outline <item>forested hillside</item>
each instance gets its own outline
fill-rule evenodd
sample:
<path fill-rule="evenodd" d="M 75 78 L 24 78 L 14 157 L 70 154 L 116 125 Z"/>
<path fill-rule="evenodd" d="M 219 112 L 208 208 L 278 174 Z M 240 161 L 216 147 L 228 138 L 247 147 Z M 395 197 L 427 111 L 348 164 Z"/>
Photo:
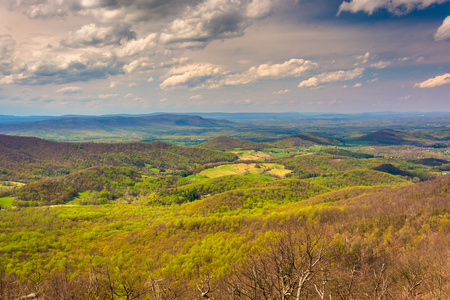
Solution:
<path fill-rule="evenodd" d="M 151 168 L 164 169 L 172 171 L 187 169 L 201 164 L 224 161 L 231 161 L 237 158 L 234 154 L 224 153 L 202 149 L 183 147 L 161 142 L 143 143 L 75 143 L 53 142 L 37 138 L 0 135 L 0 172 L 5 180 L 28 181 L 39 178 L 67 174 L 74 170 L 78 170 L 98 166 L 127 166 L 137 168 Z"/>
<path fill-rule="evenodd" d="M 197 287 L 216 299 L 236 299 L 236 292 L 243 299 L 281 299 L 289 293 L 299 293 L 305 297 L 317 299 L 321 295 L 346 295 L 354 299 L 373 297 L 398 299 L 419 297 L 433 299 L 441 298 L 449 292 L 448 263 L 449 219 L 448 210 L 450 181 L 447 175 L 438 179 L 404 187 L 357 187 L 321 194 L 308 200 L 285 205 L 268 207 L 248 207 L 245 203 L 235 203 L 232 197 L 222 197 L 222 204 L 211 207 L 216 201 L 208 198 L 180 206 L 149 206 L 122 204 L 72 208 L 29 209 L 17 211 L 3 211 L 1 219 L 2 237 L 0 245 L 2 259 L 0 280 L 6 295 L 19 295 L 38 291 L 50 299 L 62 294 L 64 299 L 105 298 L 111 297 L 120 299 L 128 294 L 139 299 L 200 299 L 202 294 Z M 235 193 L 236 199 L 243 195 Z"/>
<path fill-rule="evenodd" d="M 309 147 L 315 145 L 343 145 L 344 143 L 338 139 L 317 134 L 311 133 L 299 133 L 301 134 L 292 135 L 285 137 L 264 142 L 259 142 L 259 143 L 246 140 L 221 136 L 221 137 L 214 138 L 206 142 L 199 144 L 198 147 L 214 150 L 229 151 L 233 150 L 237 148 L 245 150 L 261 150 L 267 148 L 274 148 L 289 149 L 301 147 Z"/>
<path fill-rule="evenodd" d="M 241 139 L 233 138 L 223 136 L 219 136 L 221 137 L 214 138 L 206 142 L 199 144 L 198 147 L 203 148 L 214 150 L 226 151 L 230 151 L 239 148 L 247 150 L 259 150 L 265 147 L 262 143 L 257 143 Z"/>
<path fill-rule="evenodd" d="M 410 133 L 396 130 L 385 129 L 379 131 L 373 132 L 351 140 L 351 142 L 362 143 L 373 145 L 414 145 L 418 146 L 439 147 L 444 147 L 447 145 L 445 139 L 442 139 L 422 133 L 418 132 L 414 132 Z"/>
<path fill-rule="evenodd" d="M 348 147 L 313 143 L 307 147 L 289 144 L 287 148 L 226 138 L 215 139 L 205 145 L 218 151 L 197 147 L 182 147 L 160 142 L 144 143 L 64 143 L 24 137 L 0 136 L 1 173 L 0 188 L 0 299 L 17 299 L 24 296 L 40 299 L 339 299 L 445 299 L 450 292 L 450 267 L 448 257 L 450 234 L 450 176 L 446 175 L 449 164 L 447 149 L 411 146 L 384 146 Z M 315 140 L 322 137 L 307 135 Z"/>

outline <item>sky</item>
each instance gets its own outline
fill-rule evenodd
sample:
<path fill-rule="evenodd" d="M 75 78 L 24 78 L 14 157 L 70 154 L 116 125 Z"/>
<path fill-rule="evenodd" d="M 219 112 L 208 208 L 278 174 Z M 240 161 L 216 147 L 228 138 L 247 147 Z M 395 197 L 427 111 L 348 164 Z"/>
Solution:
<path fill-rule="evenodd" d="M 161 112 L 320 112 L 349 113 L 391 111 L 450 112 L 450 0 L 0 0 L 0 114 L 20 115 L 109 114 L 139 114 Z"/>

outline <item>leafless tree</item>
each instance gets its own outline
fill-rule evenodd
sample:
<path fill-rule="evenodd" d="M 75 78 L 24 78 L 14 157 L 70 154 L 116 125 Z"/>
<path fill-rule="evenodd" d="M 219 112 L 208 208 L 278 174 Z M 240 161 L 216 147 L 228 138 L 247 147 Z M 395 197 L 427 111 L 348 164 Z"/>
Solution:
<path fill-rule="evenodd" d="M 155 300 L 172 300 L 179 299 L 181 295 L 177 290 L 171 287 L 170 282 L 168 279 L 164 278 L 157 279 L 153 278 L 149 278 L 146 283 L 146 285 L 148 288 L 148 293 L 150 297 L 150 299 Z"/>
<path fill-rule="evenodd" d="M 201 297 L 207 299 L 212 299 L 210 295 L 209 294 L 214 292 L 213 288 L 212 290 L 211 287 L 210 282 L 212 277 L 213 276 L 209 275 L 208 276 L 201 280 L 200 285 L 201 283 L 201 288 L 198 282 L 197 284 L 197 288 L 201 293 Z"/>
<path fill-rule="evenodd" d="M 378 271 L 377 270 L 373 270 L 372 286 L 372 290 L 368 293 L 366 293 L 366 297 L 369 299 L 378 300 L 384 299 L 388 292 L 389 287 L 391 283 L 391 279 L 390 279 L 388 274 L 387 273 L 387 267 L 385 263 L 383 263 Z"/>
<path fill-rule="evenodd" d="M 234 291 L 238 291 L 243 299 L 281 299 L 283 300 L 294 299 L 298 300 L 303 299 L 304 294 L 316 293 L 312 284 L 310 284 L 326 255 L 326 250 L 327 244 L 320 234 L 315 231 L 312 226 L 306 226 L 300 227 L 296 225 L 288 228 L 279 233 L 271 244 L 267 247 L 267 251 L 261 251 L 257 254 L 251 255 L 249 260 L 236 272 L 233 285 Z"/>

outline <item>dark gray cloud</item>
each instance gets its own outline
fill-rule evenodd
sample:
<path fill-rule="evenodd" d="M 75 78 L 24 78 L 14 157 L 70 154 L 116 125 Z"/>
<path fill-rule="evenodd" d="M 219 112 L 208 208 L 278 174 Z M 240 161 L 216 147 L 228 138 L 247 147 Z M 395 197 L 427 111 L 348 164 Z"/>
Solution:
<path fill-rule="evenodd" d="M 4 59 L 9 59 L 12 54 L 14 50 L 16 44 L 14 40 L 11 35 L 0 35 L 0 61 Z"/>
<path fill-rule="evenodd" d="M 117 2 L 116 6 L 113 6 L 117 16 L 121 17 L 127 20 L 139 22 L 146 21 L 151 21 L 157 19 L 161 19 L 175 16 L 185 9 L 185 7 L 195 5 L 202 2 L 202 0 L 130 0 L 132 1 L 125 0 L 119 0 L 110 2 Z M 111 10 L 112 6 L 109 6 L 107 10 Z"/>
<path fill-rule="evenodd" d="M 208 0 L 195 7 L 188 7 L 181 17 L 173 21 L 161 34 L 161 42 L 165 44 L 172 45 L 176 48 L 203 48 L 213 40 L 234 38 L 244 35 L 244 30 L 250 26 L 254 20 L 265 18 L 271 13 L 274 4 L 272 0 L 235 1 L 221 0 Z"/>
<path fill-rule="evenodd" d="M 16 43 L 13 38 L 9 35 L 0 35 L 0 74 L 7 75 L 9 75 L 11 70 L 13 61 L 12 62 L 12 57 L 15 49 Z"/>
<path fill-rule="evenodd" d="M 147 21 L 164 18 L 179 13 L 188 5 L 194 5 L 202 1 L 200 0 L 9 0 L 8 7 L 11 10 L 18 10 L 30 18 L 35 19 L 63 18 L 71 14 L 81 14 L 83 15 L 90 14 L 102 19 L 108 19 L 111 21 L 123 20 L 136 21 Z"/>
<path fill-rule="evenodd" d="M 119 62 L 115 57 L 105 57 L 100 54 L 91 53 L 83 55 L 77 59 L 72 60 L 68 60 L 64 62 L 57 59 L 53 60 L 42 60 L 35 62 L 19 72 L 15 72 L 0 79 L 0 84 L 22 84 L 31 85 L 54 84 L 61 84 L 82 81 L 89 81 L 95 79 L 102 79 L 110 76 L 124 73 L 123 68 L 123 63 Z"/>
<path fill-rule="evenodd" d="M 38 19 L 61 18 L 67 16 L 71 5 L 71 1 L 45 0 L 9 0 L 8 7 L 11 10 L 19 10 L 25 15 L 33 19 Z"/>
<path fill-rule="evenodd" d="M 63 46 L 48 48 L 44 45 L 37 47 L 32 43 L 28 45 L 23 44 L 19 47 L 14 47 L 15 41 L 9 36 L 0 36 L 0 63 L 2 67 L 0 71 L 0 84 L 14 84 L 29 85 L 49 84 L 53 83 L 58 84 L 82 81 L 89 81 L 93 79 L 104 79 L 114 75 L 155 69 L 156 65 L 151 59 L 157 45 L 157 34 L 153 33 L 139 39 L 135 39 L 135 34 L 129 30 L 129 26 L 98 27 L 93 24 L 84 27 L 62 42 Z M 80 34 L 86 31 L 86 35 Z"/>

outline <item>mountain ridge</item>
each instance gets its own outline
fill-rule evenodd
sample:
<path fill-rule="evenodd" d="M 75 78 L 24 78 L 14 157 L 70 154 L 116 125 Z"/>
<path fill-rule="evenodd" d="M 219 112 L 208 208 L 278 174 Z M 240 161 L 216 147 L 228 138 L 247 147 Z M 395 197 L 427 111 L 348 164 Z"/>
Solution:
<path fill-rule="evenodd" d="M 169 114 L 135 117 L 111 116 L 102 117 L 82 118 L 75 117 L 56 119 L 40 120 L 31 122 L 9 123 L 0 123 L 0 133 L 5 133 L 21 131 L 36 130 L 84 130 L 88 129 L 93 130 L 105 130 L 117 128 L 127 128 L 132 127 L 134 128 L 152 126 L 203 126 L 207 127 L 214 126 L 225 126 L 231 124 L 232 121 L 209 119 L 198 116 L 179 115 Z"/>

